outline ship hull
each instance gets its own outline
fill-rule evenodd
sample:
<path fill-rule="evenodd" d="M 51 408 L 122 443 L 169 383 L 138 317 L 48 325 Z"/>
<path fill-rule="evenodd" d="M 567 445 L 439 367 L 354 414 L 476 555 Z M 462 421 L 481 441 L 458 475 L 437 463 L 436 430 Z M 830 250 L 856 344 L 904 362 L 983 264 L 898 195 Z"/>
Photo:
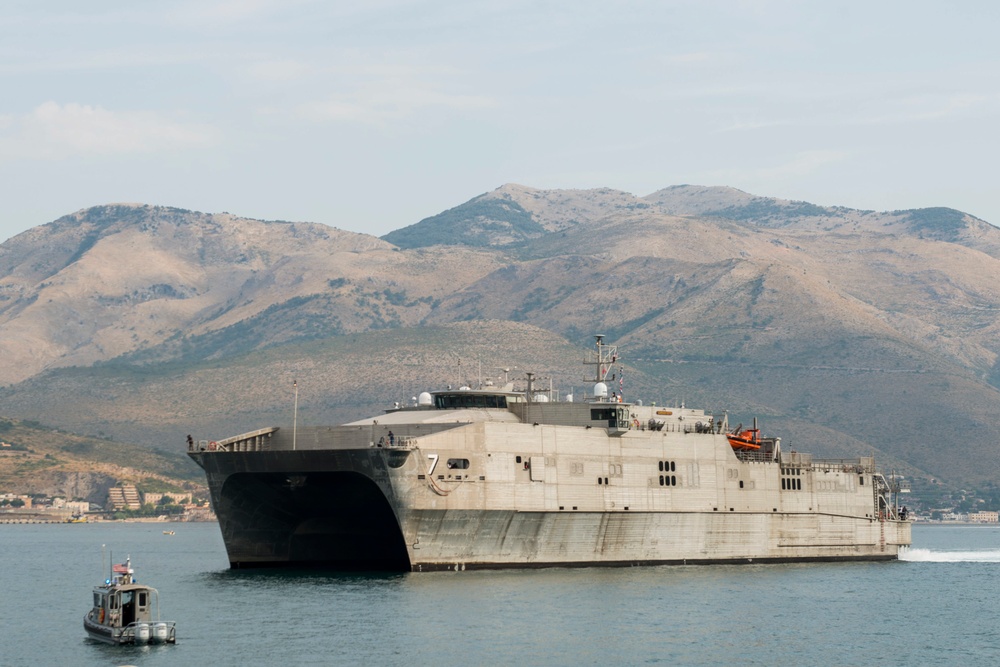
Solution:
<path fill-rule="evenodd" d="M 397 452 L 371 448 L 342 450 L 202 452 L 193 455 L 206 473 L 232 568 L 292 566 L 349 569 L 414 571 L 513 568 L 817 561 L 896 560 L 900 546 L 910 543 L 910 526 L 908 522 L 819 512 L 781 511 L 724 511 L 638 511 L 624 507 L 611 511 L 538 511 L 506 508 L 418 507 L 407 500 L 412 489 L 400 484 L 387 460 Z"/>

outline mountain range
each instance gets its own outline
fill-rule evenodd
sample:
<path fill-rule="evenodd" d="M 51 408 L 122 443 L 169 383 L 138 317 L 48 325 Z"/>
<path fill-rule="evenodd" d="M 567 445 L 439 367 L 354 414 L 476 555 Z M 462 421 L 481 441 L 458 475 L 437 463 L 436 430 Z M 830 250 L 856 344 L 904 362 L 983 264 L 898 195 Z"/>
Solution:
<path fill-rule="evenodd" d="M 993 483 L 1000 473 L 1000 391 L 1000 228 L 952 208 L 874 212 L 756 196 L 726 187 L 672 186 L 642 197 L 611 189 L 549 190 L 509 184 L 381 238 L 315 223 L 268 221 L 137 204 L 94 206 L 31 229 L 0 245 L 0 415 L 107 438 L 180 451 L 188 434 L 207 440 L 291 421 L 297 391 L 299 425 L 355 419 L 440 386 L 535 371 L 564 394 L 590 391 L 580 360 L 597 332 L 621 346 L 626 398 L 728 409 L 731 424 L 759 417 L 765 431 L 781 436 L 788 447 L 832 458 L 875 453 L 882 463 L 921 481 L 957 487 Z"/>

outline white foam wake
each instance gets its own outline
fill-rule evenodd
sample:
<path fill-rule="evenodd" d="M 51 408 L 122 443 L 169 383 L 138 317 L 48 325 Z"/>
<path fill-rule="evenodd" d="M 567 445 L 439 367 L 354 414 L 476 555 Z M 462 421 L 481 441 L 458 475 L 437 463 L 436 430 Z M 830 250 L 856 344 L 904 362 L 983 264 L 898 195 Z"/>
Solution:
<path fill-rule="evenodd" d="M 940 551 L 918 548 L 908 548 L 900 551 L 899 559 L 904 561 L 917 562 L 973 562 L 1000 563 L 1000 550 L 964 551 Z"/>

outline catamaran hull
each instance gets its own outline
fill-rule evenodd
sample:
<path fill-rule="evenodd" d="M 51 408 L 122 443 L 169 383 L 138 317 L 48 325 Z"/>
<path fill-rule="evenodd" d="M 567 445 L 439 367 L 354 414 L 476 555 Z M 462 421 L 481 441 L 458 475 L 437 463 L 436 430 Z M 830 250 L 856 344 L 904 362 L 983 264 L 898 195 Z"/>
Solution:
<path fill-rule="evenodd" d="M 508 568 L 813 561 L 893 560 L 910 540 L 909 522 L 815 512 L 787 512 L 774 509 L 731 511 L 724 507 L 710 511 L 637 511 L 623 507 L 614 511 L 526 511 L 469 507 L 417 508 L 405 501 L 410 488 L 395 487 L 391 467 L 386 465 L 388 452 L 378 449 L 312 451 L 204 452 L 193 455 L 206 472 L 231 566 L 235 568 L 283 566 L 415 571 Z"/>

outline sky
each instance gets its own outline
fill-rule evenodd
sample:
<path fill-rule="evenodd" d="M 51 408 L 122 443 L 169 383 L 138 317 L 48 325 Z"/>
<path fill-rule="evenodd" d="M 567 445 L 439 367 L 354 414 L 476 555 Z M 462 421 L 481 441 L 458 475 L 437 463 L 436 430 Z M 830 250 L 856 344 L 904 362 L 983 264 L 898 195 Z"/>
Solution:
<path fill-rule="evenodd" d="M 544 189 L 609 187 L 642 196 L 676 184 L 727 185 L 758 195 L 880 211 L 947 205 L 1000 225 L 996 162 L 1000 147 L 1000 2 L 692 0 L 619 1 L 471 0 L 207 0 L 163 2 L 104 0 L 6 0 L 0 4 L 0 241 L 85 207 L 116 202 L 133 202 L 266 219 L 309 221 L 378 236 L 406 226 L 510 182 Z"/>

